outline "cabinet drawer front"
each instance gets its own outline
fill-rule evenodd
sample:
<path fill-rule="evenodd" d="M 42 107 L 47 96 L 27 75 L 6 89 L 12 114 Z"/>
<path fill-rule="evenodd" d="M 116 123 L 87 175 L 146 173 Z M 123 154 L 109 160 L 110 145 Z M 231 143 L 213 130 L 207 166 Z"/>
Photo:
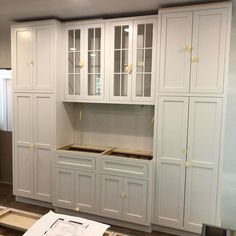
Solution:
<path fill-rule="evenodd" d="M 84 156 L 86 157 L 80 156 L 74 156 L 62 154 L 57 154 L 56 157 L 56 164 L 62 165 L 66 165 L 83 168 L 86 169 L 91 169 L 95 170 L 96 164 L 96 159 L 95 158 Z"/>
<path fill-rule="evenodd" d="M 115 173 L 120 173 L 125 174 L 138 176 L 143 177 L 147 177 L 148 175 L 148 165 L 144 163 L 139 163 L 122 161 L 106 159 L 102 159 L 101 162 L 101 170 L 104 171 Z"/>

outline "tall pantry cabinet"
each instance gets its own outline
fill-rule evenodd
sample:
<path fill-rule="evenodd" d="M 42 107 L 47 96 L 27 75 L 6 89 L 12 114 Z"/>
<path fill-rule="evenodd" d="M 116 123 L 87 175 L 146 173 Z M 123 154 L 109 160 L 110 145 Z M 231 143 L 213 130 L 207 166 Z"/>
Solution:
<path fill-rule="evenodd" d="M 222 141 L 226 85 L 231 13 L 231 4 L 225 3 L 189 7 L 162 9 L 159 13 L 160 34 L 159 39 L 159 82 L 157 132 L 157 157 L 155 207 L 154 220 L 158 225 L 170 227 L 199 233 L 203 223 L 217 224 L 217 215 L 219 211 L 219 192 L 220 154 L 222 150 Z"/>
<path fill-rule="evenodd" d="M 55 105 L 54 99 L 55 91 L 56 62 L 55 64 L 57 34 L 56 36 L 57 21 L 42 21 L 38 22 L 17 24 L 12 26 L 12 57 L 13 79 L 13 108 L 14 126 L 13 137 L 14 157 L 13 162 L 14 174 L 13 179 L 14 193 L 16 196 L 25 197 L 42 201 L 51 202 L 52 198 L 52 153 L 54 146 L 54 124 L 53 120 Z"/>

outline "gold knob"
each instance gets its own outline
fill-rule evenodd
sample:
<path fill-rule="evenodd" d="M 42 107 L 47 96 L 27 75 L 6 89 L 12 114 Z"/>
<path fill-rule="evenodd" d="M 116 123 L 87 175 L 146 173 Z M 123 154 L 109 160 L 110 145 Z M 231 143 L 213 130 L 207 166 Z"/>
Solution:
<path fill-rule="evenodd" d="M 82 59 L 79 64 L 79 67 L 82 68 L 84 67 L 84 61 Z"/>
<path fill-rule="evenodd" d="M 75 210 L 77 213 L 81 210 L 80 209 L 79 207 L 76 207 Z"/>
<path fill-rule="evenodd" d="M 193 57 L 192 60 L 192 62 L 200 62 L 200 58 L 198 57 Z"/>
<path fill-rule="evenodd" d="M 127 64 L 129 65 L 125 64 L 125 69 L 128 73 L 129 75 L 132 71 L 132 64 Z"/>
<path fill-rule="evenodd" d="M 185 50 L 189 52 L 191 52 L 193 49 L 193 47 L 187 45 L 186 47 L 185 45 Z"/>

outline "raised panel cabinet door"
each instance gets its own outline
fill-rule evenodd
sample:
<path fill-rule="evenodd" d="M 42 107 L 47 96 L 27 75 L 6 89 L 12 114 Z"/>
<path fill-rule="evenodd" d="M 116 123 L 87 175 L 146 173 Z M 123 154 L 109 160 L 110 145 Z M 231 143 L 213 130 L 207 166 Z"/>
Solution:
<path fill-rule="evenodd" d="M 14 89 L 32 89 L 33 83 L 33 30 L 30 28 L 22 28 L 18 29 L 14 29 L 13 32 L 13 40 L 12 47 L 13 59 L 12 57 L 13 63 L 13 76 L 14 80 L 13 81 Z"/>
<path fill-rule="evenodd" d="M 34 69 L 34 89 L 44 91 L 46 90 L 49 91 L 53 90 L 53 71 L 54 67 L 53 60 L 53 31 L 52 26 L 48 25 L 44 26 L 40 26 L 34 27 L 34 38 L 33 42 L 34 48 L 34 63 L 33 61 Z"/>
<path fill-rule="evenodd" d="M 14 180 L 14 194 L 20 196 L 32 198 L 33 196 L 33 114 L 32 95 L 23 93 L 15 93 L 14 96 Z"/>
<path fill-rule="evenodd" d="M 101 203 L 100 208 L 101 206 L 101 214 L 108 217 L 122 219 L 123 200 L 122 196 L 123 186 L 123 179 L 124 178 L 115 176 L 105 175 L 101 174 L 101 194 L 100 199 Z"/>
<path fill-rule="evenodd" d="M 222 98 L 198 98 L 192 97 L 190 101 L 189 128 L 188 137 L 188 161 L 191 165 L 187 168 L 186 179 L 185 218 L 184 223 L 185 228 L 198 233 L 201 231 L 202 223 L 213 224 L 213 226 L 216 222 L 217 196 L 218 169 L 220 150 L 221 121 L 222 105 Z"/>
<path fill-rule="evenodd" d="M 133 26 L 133 21 L 125 21 L 123 22 L 115 22 L 111 23 L 110 41 L 111 45 L 110 55 L 111 59 L 110 77 L 110 99 L 116 101 L 131 101 L 131 87 L 132 71 L 133 67 L 132 60 L 132 48 Z"/>
<path fill-rule="evenodd" d="M 55 180 L 54 204 L 54 205 L 65 208 L 70 209 L 75 209 L 75 172 L 74 170 L 59 168 L 55 168 L 55 172 L 54 174 Z"/>
<path fill-rule="evenodd" d="M 76 193 L 76 197 L 75 201 L 76 207 L 78 207 L 81 211 L 86 212 L 95 212 L 96 209 L 95 204 L 96 185 L 95 178 L 95 173 L 90 172 L 86 171 L 88 172 L 80 171 L 80 170 L 76 172 L 76 189 L 75 187 Z"/>
<path fill-rule="evenodd" d="M 191 77 L 191 86 L 190 88 L 191 92 L 208 93 L 223 93 L 224 70 L 225 66 L 226 41 L 227 33 L 227 9 L 223 9 L 203 10 L 194 12 L 193 29 L 193 36 L 192 45 L 193 49 L 192 54 Z"/>
<path fill-rule="evenodd" d="M 50 202 L 52 201 L 52 156 L 53 134 L 53 113 L 52 98 L 50 95 L 36 94 L 34 97 L 34 115 L 35 113 L 34 122 L 34 193 L 37 199 Z"/>
<path fill-rule="evenodd" d="M 84 80 L 85 82 L 84 93 L 85 99 L 96 100 L 105 98 L 104 97 L 104 42 L 104 24 L 93 24 L 85 27 L 84 31 L 85 33 L 85 39 L 84 46 L 86 50 L 84 57 L 85 63 L 85 76 Z"/>
<path fill-rule="evenodd" d="M 149 19 L 145 20 L 138 20 L 134 21 L 133 46 L 133 71 L 132 96 L 132 100 L 137 101 L 142 101 L 149 102 L 154 101 L 155 76 L 156 54 L 156 46 L 157 24 L 157 19 Z"/>
<path fill-rule="evenodd" d="M 154 216 L 155 216 L 155 221 L 160 225 L 178 228 L 182 228 L 183 222 L 184 196 L 185 180 L 185 165 L 186 157 L 187 135 L 188 111 L 188 97 L 164 97 L 160 96 L 159 99 L 158 128 L 157 133 L 157 152 L 158 158 L 157 165 L 157 175 L 156 177 L 157 181 L 155 203 L 156 204 Z"/>
<path fill-rule="evenodd" d="M 123 212 L 124 218 L 130 222 L 139 223 L 146 223 L 147 219 L 147 207 L 148 191 L 147 182 L 143 180 L 130 179 L 126 178 L 124 180 L 124 190 L 123 194 L 124 202 L 124 208 Z"/>
<path fill-rule="evenodd" d="M 189 92 L 190 68 L 191 51 L 192 23 L 192 12 L 180 12 L 178 13 L 166 13 L 161 15 L 161 26 L 160 49 L 159 57 L 160 63 L 160 77 L 159 92 Z"/>

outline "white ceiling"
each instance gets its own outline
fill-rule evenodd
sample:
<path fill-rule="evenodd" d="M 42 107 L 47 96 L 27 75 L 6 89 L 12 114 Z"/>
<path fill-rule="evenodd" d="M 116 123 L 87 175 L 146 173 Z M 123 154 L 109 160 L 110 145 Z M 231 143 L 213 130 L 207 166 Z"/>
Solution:
<path fill-rule="evenodd" d="M 218 0 L 210 0 L 206 1 L 202 0 L 0 0 L 0 34 L 9 32 L 11 24 L 16 20 L 28 19 L 57 18 L 64 20 L 75 18 L 89 18 L 98 16 L 98 17 L 102 16 L 103 17 L 115 15 L 125 15 L 130 14 L 150 12 L 154 12 L 158 10 L 158 8 L 169 5 L 180 5 L 197 2 L 214 2 Z"/>

